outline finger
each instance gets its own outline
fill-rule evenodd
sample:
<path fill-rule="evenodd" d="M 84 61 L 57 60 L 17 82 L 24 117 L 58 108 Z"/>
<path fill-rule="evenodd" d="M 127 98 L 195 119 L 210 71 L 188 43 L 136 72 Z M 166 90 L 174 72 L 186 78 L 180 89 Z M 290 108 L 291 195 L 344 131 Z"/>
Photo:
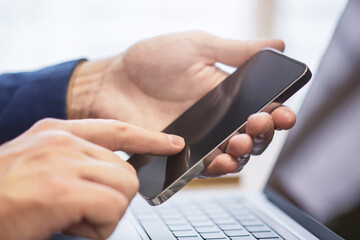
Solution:
<path fill-rule="evenodd" d="M 133 198 L 138 190 L 139 184 L 138 179 L 136 173 L 127 170 L 120 166 L 105 162 L 94 159 L 88 159 L 91 161 L 83 161 L 79 162 L 79 161 L 72 163 L 72 165 L 80 178 L 101 184 L 112 188 L 120 192 L 126 196 L 129 200 Z"/>
<path fill-rule="evenodd" d="M 95 144 L 87 141 L 79 137 L 73 136 L 77 139 L 74 140 L 78 142 L 78 148 L 86 155 L 94 159 L 105 161 L 109 163 L 115 164 L 133 173 L 137 173 L 133 166 L 123 160 L 117 155 L 113 152 L 105 148 Z"/>
<path fill-rule="evenodd" d="M 224 153 L 217 156 L 203 172 L 202 175 L 206 177 L 216 177 L 229 173 L 236 171 L 238 167 L 238 163 L 236 159 L 232 156 Z"/>
<path fill-rule="evenodd" d="M 114 151 L 119 150 L 134 153 L 157 155 L 172 155 L 181 151 L 185 144 L 184 139 L 178 136 L 163 133 L 149 130 L 134 126 L 120 121 L 112 120 L 103 120 L 88 119 L 84 120 L 75 120 L 65 121 L 66 129 L 67 130 L 76 135 L 89 141 Z"/>
<path fill-rule="evenodd" d="M 295 125 L 296 121 L 296 114 L 289 108 L 285 106 L 281 106 L 273 111 L 271 114 L 272 117 L 274 122 L 275 128 L 276 129 L 282 129 L 286 130 L 291 128 Z"/>
<path fill-rule="evenodd" d="M 253 148 L 253 144 L 252 139 L 248 134 L 238 134 L 232 137 L 231 137 L 227 146 L 226 154 L 221 154 L 214 159 L 203 173 L 204 176 L 214 177 L 233 172 L 238 172 L 247 162 L 249 158 L 249 154 L 250 154 Z"/>
<path fill-rule="evenodd" d="M 76 233 L 85 236 L 91 235 L 92 238 L 99 239 L 104 239 L 110 235 L 115 228 L 118 222 L 124 214 L 129 203 L 129 199 L 114 189 L 98 184 L 85 181 L 77 181 L 72 183 L 71 187 L 72 191 L 60 198 L 60 204 L 56 206 L 61 213 L 71 217 L 74 220 L 70 226 L 77 225 L 82 221 L 87 222 L 95 230 L 88 233 L 83 232 L 89 228 L 82 226 L 80 230 L 79 228 Z M 71 230 L 71 227 L 66 228 Z M 98 235 L 95 237 L 92 235 Z"/>
<path fill-rule="evenodd" d="M 251 115 L 248 119 L 246 127 L 246 133 L 250 135 L 253 139 L 253 147 L 252 154 L 258 155 L 262 153 L 270 143 L 273 137 L 274 133 L 274 123 L 270 114 L 264 112 Z"/>
<path fill-rule="evenodd" d="M 92 239 L 98 239 L 99 237 L 99 235 L 97 229 L 90 225 L 89 223 L 82 221 L 82 222 L 75 224 L 64 230 L 63 232 L 68 235 L 79 236 Z"/>
<path fill-rule="evenodd" d="M 49 148 L 54 148 L 53 152 L 54 151 L 58 151 L 60 145 L 64 147 L 60 148 L 64 151 L 61 152 L 62 156 L 67 156 L 71 159 L 81 160 L 82 159 L 89 159 L 88 157 L 99 160 L 114 164 L 122 167 L 135 174 L 135 169 L 128 163 L 124 161 L 118 156 L 113 152 L 105 148 L 85 140 L 66 131 L 62 130 L 49 130 L 42 133 L 47 135 L 37 140 L 40 145 L 53 141 L 51 145 L 45 149 L 41 148 L 37 151 L 49 151 Z M 66 147 L 71 147 L 74 151 L 68 151 Z"/>
<path fill-rule="evenodd" d="M 283 52 L 285 46 L 283 41 L 278 39 L 274 39 L 251 41 L 241 41 L 222 38 L 214 36 L 212 41 L 210 41 L 211 45 L 212 51 L 209 51 L 213 54 L 212 57 L 213 63 L 218 62 L 231 66 L 238 67 L 242 64 L 252 56 L 259 51 L 264 48 L 269 47 L 276 49 Z"/>
<path fill-rule="evenodd" d="M 253 148 L 253 144 L 252 139 L 248 134 L 238 134 L 230 138 L 229 143 L 227 147 L 226 152 L 235 158 L 245 155 L 250 154 Z"/>

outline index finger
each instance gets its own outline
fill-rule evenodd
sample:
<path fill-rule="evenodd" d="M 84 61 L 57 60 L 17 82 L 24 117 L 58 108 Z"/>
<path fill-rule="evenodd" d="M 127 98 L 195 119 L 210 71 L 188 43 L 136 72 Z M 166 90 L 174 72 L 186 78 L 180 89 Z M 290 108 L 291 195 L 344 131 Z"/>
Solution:
<path fill-rule="evenodd" d="M 88 141 L 114 151 L 124 151 L 134 153 L 160 155 L 173 155 L 181 151 L 185 147 L 185 142 L 183 138 L 178 136 L 149 130 L 128 124 L 117 120 L 99 119 L 69 120 L 61 120 L 50 119 L 43 121 L 44 128 L 64 130 Z"/>
<path fill-rule="evenodd" d="M 133 153 L 157 155 L 172 155 L 181 151 L 185 144 L 184 139 L 181 137 L 145 129 L 116 120 L 94 119 L 88 119 L 84 120 L 69 120 L 65 121 L 64 129 L 86 140 L 114 151 L 118 151 L 119 150 Z"/>

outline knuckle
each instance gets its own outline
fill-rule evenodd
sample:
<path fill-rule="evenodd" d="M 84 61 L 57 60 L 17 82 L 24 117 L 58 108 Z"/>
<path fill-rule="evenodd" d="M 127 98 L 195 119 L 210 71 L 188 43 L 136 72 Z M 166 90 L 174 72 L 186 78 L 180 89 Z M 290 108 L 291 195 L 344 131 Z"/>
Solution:
<path fill-rule="evenodd" d="M 130 202 L 128 198 L 123 194 L 120 193 L 115 196 L 114 197 L 112 200 L 112 205 L 109 205 L 114 207 L 113 211 L 112 211 L 114 215 L 112 217 L 114 222 L 118 222 L 122 217 L 124 215 L 127 208 Z"/>
<path fill-rule="evenodd" d="M 191 30 L 193 31 L 189 31 L 189 35 L 190 34 L 196 37 L 205 37 L 209 34 L 202 30 Z"/>
<path fill-rule="evenodd" d="M 129 175 L 131 176 L 127 176 L 128 182 L 126 182 L 126 186 L 123 185 L 121 190 L 120 191 L 127 197 L 129 201 L 135 196 L 137 191 L 138 191 L 140 184 L 138 178 L 133 175 Z"/>
<path fill-rule="evenodd" d="M 136 175 L 132 175 L 131 186 L 130 185 L 131 189 L 129 190 L 131 190 L 133 194 L 131 195 L 134 196 L 139 189 L 140 185 L 139 179 L 138 179 Z"/>
<path fill-rule="evenodd" d="M 35 123 L 35 125 L 33 127 L 34 129 L 39 130 L 58 129 L 59 128 L 61 129 L 63 125 L 63 120 L 56 119 L 52 118 L 45 118 Z"/>
<path fill-rule="evenodd" d="M 69 145 L 73 144 L 75 140 L 75 136 L 68 132 L 60 130 L 53 130 L 45 132 L 43 138 L 46 143 L 53 145 L 61 146 L 65 145 Z"/>
<path fill-rule="evenodd" d="M 119 222 L 113 222 L 109 224 L 108 224 L 105 226 L 104 226 L 99 229 L 97 229 L 97 232 L 98 238 L 95 239 L 107 239 L 112 233 L 115 229 L 118 223 Z"/>
<path fill-rule="evenodd" d="M 44 208 L 48 207 L 52 208 L 53 207 L 57 207 L 59 202 L 61 198 L 60 196 L 64 196 L 68 195 L 71 189 L 68 183 L 58 176 L 55 176 L 55 173 L 47 168 L 42 168 L 37 172 L 36 177 L 37 185 L 39 188 L 35 191 L 39 193 L 34 195 L 35 198 L 34 203 L 38 206 Z"/>
<path fill-rule="evenodd" d="M 127 132 L 125 131 L 129 130 L 130 126 L 129 124 L 121 122 L 116 122 L 115 126 L 116 130 L 116 131 L 123 132 Z"/>
<path fill-rule="evenodd" d="M 130 164 L 126 165 L 128 166 L 128 170 L 129 169 L 131 173 L 136 174 L 137 174 L 135 167 Z"/>
<path fill-rule="evenodd" d="M 124 162 L 124 167 L 128 170 L 133 174 L 137 174 L 136 169 L 133 167 L 135 166 L 133 166 L 127 162 Z"/>
<path fill-rule="evenodd" d="M 52 171 L 48 171 L 43 174 L 43 178 L 41 179 L 44 183 L 44 189 L 47 189 L 48 192 L 46 198 L 52 202 L 52 208 L 57 206 L 62 205 L 67 201 L 62 197 L 73 195 L 76 190 L 76 183 L 74 175 L 70 173 L 66 173 L 63 169 L 59 174 L 59 168 L 52 168 Z M 75 211 L 74 208 L 70 208 L 72 212 L 66 212 L 67 215 L 72 218 L 81 218 L 81 212 Z M 79 210 L 81 209 L 76 209 Z"/>
<path fill-rule="evenodd" d="M 122 170 L 122 177 L 118 179 L 119 183 L 119 189 L 118 187 L 119 192 L 120 192 L 126 196 L 128 200 L 130 200 L 135 196 L 137 191 L 139 190 L 140 184 L 139 180 L 136 174 L 131 173 L 128 171 L 127 170 L 125 171 Z M 124 178 L 126 178 L 126 183 L 123 182 Z"/>
<path fill-rule="evenodd" d="M 54 176 L 54 174 L 50 175 L 43 181 L 47 180 L 46 181 L 44 188 L 48 189 L 48 193 L 44 196 L 42 196 L 52 203 L 50 203 L 50 207 L 53 208 L 63 206 L 63 196 L 67 196 L 72 195 L 74 191 L 73 187 L 70 182 L 68 176 L 67 178 L 59 176 Z M 82 218 L 82 214 L 80 210 L 81 209 L 71 208 L 63 208 L 62 212 L 70 222 L 80 222 Z"/>
<path fill-rule="evenodd" d="M 115 144 L 120 147 L 124 146 L 125 143 L 127 138 L 130 127 L 130 125 L 125 123 L 119 123 L 115 124 L 115 131 L 122 137 L 116 138 L 116 142 Z"/>
<path fill-rule="evenodd" d="M 191 30 L 193 31 L 189 31 L 187 35 L 188 39 L 189 39 L 195 42 L 195 43 L 199 43 L 203 44 L 204 42 L 208 42 L 206 43 L 213 41 L 213 38 L 209 37 L 212 36 L 208 33 L 204 31 L 200 30 Z"/>
<path fill-rule="evenodd" d="M 50 197 L 52 197 L 56 199 L 58 199 L 59 196 L 65 196 L 69 194 L 71 190 L 71 186 L 68 183 L 68 181 L 64 181 L 61 177 L 55 176 L 49 174 L 49 175 L 46 180 L 47 182 L 46 184 L 48 189 L 50 190 Z"/>

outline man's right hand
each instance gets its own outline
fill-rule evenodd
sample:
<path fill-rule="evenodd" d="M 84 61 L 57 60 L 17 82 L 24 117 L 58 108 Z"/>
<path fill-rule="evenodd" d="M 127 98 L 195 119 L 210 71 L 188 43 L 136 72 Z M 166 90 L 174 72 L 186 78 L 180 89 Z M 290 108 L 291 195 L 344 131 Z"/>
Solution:
<path fill-rule="evenodd" d="M 175 154 L 183 149 L 184 141 L 181 137 L 167 135 L 163 133 L 150 131 L 117 121 L 109 120 L 79 120 L 67 121 L 47 119 L 39 122 L 21 136 L 12 141 L 0 146 L 0 239 L 45 239 L 51 236 L 55 231 L 63 231 L 67 233 L 97 239 L 103 239 L 110 235 L 123 215 L 139 187 L 139 183 L 135 171 L 130 164 L 123 161 L 110 150 L 119 150 L 136 153 L 167 155 Z"/>

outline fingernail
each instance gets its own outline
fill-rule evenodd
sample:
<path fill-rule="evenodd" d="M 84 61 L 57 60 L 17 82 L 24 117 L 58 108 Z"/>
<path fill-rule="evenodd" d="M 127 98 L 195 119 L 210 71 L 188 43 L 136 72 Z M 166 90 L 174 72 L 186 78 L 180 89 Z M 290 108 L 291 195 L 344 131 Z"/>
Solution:
<path fill-rule="evenodd" d="M 254 138 L 260 139 L 264 139 L 265 135 L 266 134 L 260 134 L 258 135 Z"/>
<path fill-rule="evenodd" d="M 236 159 L 238 163 L 238 168 L 233 172 L 236 173 L 240 172 L 247 163 L 249 159 L 250 154 L 246 154 L 244 155 L 243 155 L 239 157 Z"/>
<path fill-rule="evenodd" d="M 257 135 L 253 140 L 253 143 L 256 145 L 261 144 L 264 140 L 265 135 L 263 134 L 259 134 L 261 135 Z"/>
<path fill-rule="evenodd" d="M 177 146 L 183 146 L 184 144 L 184 139 L 181 137 L 174 135 L 169 134 L 168 137 L 172 144 L 173 144 Z"/>
<path fill-rule="evenodd" d="M 248 161 L 248 159 L 250 155 L 251 154 L 246 154 L 244 155 L 243 155 L 237 158 L 237 161 L 239 165 L 242 164 L 243 164 Z"/>

